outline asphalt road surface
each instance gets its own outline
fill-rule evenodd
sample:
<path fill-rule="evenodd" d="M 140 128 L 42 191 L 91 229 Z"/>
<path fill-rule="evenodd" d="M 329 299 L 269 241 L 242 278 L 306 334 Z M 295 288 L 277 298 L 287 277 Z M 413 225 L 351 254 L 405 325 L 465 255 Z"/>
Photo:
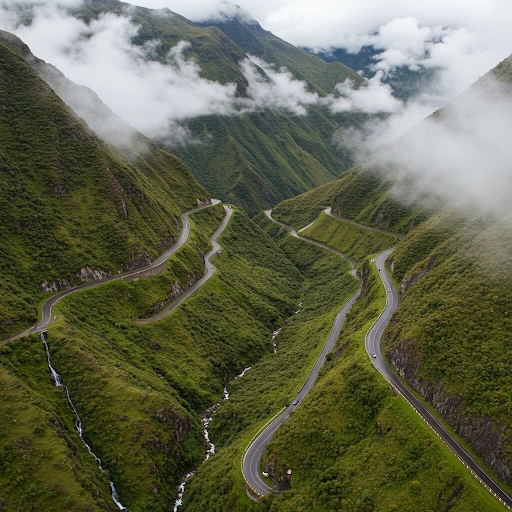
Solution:
<path fill-rule="evenodd" d="M 338 313 L 336 317 L 327 340 L 311 372 L 297 395 L 289 406 L 285 408 L 254 438 L 247 448 L 242 459 L 242 471 L 245 479 L 255 495 L 264 496 L 268 495 L 271 491 L 276 490 L 276 486 L 270 486 L 263 480 L 260 470 L 260 463 L 264 450 L 281 424 L 286 421 L 292 411 L 299 406 L 301 401 L 310 391 L 325 360 L 326 355 L 331 352 L 339 335 L 342 326 L 349 311 L 360 293 L 360 287 Z M 269 219 L 285 227 L 296 237 L 328 250 L 346 259 L 354 267 L 355 262 L 341 253 L 325 245 L 299 235 L 294 228 L 277 221 L 273 218 L 270 210 L 265 212 Z M 351 272 L 356 276 L 354 268 Z"/>
<path fill-rule="evenodd" d="M 381 349 L 381 339 L 385 329 L 398 305 L 398 296 L 385 267 L 386 260 L 394 249 L 389 249 L 379 254 L 374 260 L 387 295 L 386 305 L 381 314 L 366 335 L 365 344 L 369 357 L 376 368 L 390 384 L 394 390 L 405 398 L 420 416 L 473 474 L 505 507 L 512 510 L 512 498 L 497 484 L 488 475 L 457 441 L 433 416 L 401 381 L 393 372 L 384 359 Z M 336 340 L 343 321 L 347 313 L 360 291 L 359 289 L 339 313 L 325 347 L 308 379 L 292 404 L 285 409 L 262 430 L 249 445 L 242 459 L 242 470 L 247 483 L 256 495 L 265 496 L 275 489 L 264 482 L 260 475 L 260 461 L 264 451 L 278 427 L 288 418 L 291 411 L 297 407 L 301 400 L 311 388 L 326 355 L 332 348 Z M 327 248 L 340 255 L 340 253 L 310 239 L 300 236 L 293 227 L 288 226 L 273 219 L 270 210 L 265 212 L 268 218 L 288 228 L 294 236 Z M 336 327 L 338 332 L 332 341 L 331 339 Z M 331 215 L 330 209 L 326 209 L 326 214 Z M 326 347 L 332 343 L 330 349 L 326 351 Z M 336 325 L 340 318 L 339 329 Z M 340 317 L 347 307 L 342 319 Z M 353 262 L 344 256 L 348 261 Z"/>
<path fill-rule="evenodd" d="M 487 475 L 477 463 L 432 415 L 415 397 L 393 372 L 386 362 L 381 352 L 381 341 L 382 335 L 390 319 L 398 304 L 397 294 L 385 267 L 385 261 L 392 251 L 392 249 L 383 252 L 377 256 L 375 263 L 387 294 L 387 299 L 385 308 L 373 327 L 368 331 L 365 341 L 367 351 L 373 363 L 378 370 L 398 393 L 402 395 L 448 447 L 452 450 L 463 463 L 500 502 L 512 510 L 512 498 L 497 484 Z"/>
<path fill-rule="evenodd" d="M 62 298 L 74 292 L 109 282 L 129 277 L 132 277 L 145 272 L 159 266 L 168 259 L 180 248 L 184 245 L 188 238 L 190 231 L 190 223 L 188 219 L 188 215 L 194 213 L 203 208 L 214 205 L 219 204 L 219 200 L 214 199 L 211 204 L 193 209 L 182 214 L 182 218 L 183 228 L 179 239 L 176 244 L 163 253 L 156 261 L 145 267 L 135 270 L 122 273 L 85 283 L 62 291 L 52 296 L 43 303 L 41 308 L 42 312 L 42 318 L 36 325 L 14 336 L 3 341 L 2 343 L 35 333 L 45 331 L 49 322 L 51 321 L 52 309 L 55 303 Z"/>
<path fill-rule="evenodd" d="M 140 322 L 147 323 L 159 320 L 169 314 L 193 293 L 212 277 L 216 269 L 210 261 L 211 257 L 219 251 L 220 247 L 217 241 L 218 236 L 223 232 L 229 221 L 233 212 L 229 206 L 224 206 L 226 214 L 221 224 L 212 237 L 211 242 L 213 247 L 209 253 L 205 257 L 205 265 L 206 271 L 203 277 L 190 288 L 181 295 L 176 301 L 156 315 L 149 318 L 141 319 L 137 320 Z"/>

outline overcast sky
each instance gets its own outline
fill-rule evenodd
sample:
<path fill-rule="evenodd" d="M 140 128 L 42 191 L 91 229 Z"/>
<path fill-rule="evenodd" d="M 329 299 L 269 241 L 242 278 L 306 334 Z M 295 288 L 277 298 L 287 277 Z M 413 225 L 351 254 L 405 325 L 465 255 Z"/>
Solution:
<path fill-rule="evenodd" d="M 487 49 L 505 56 L 511 53 L 511 37 L 510 23 L 512 19 L 512 3 L 508 0 L 364 0 L 316 0 L 313 5 L 310 0 L 243 0 L 236 3 L 251 14 L 264 28 L 293 44 L 321 48 L 352 45 L 356 46 L 365 40 L 368 34 L 378 32 L 380 27 L 397 18 L 415 18 L 422 27 L 439 27 L 464 28 L 475 37 L 473 48 L 476 52 Z M 166 7 L 193 20 L 203 20 L 226 8 L 225 3 L 218 0 L 141 0 L 138 4 L 154 8 Z M 397 36 L 403 39 L 410 37 L 412 33 L 406 33 Z"/>

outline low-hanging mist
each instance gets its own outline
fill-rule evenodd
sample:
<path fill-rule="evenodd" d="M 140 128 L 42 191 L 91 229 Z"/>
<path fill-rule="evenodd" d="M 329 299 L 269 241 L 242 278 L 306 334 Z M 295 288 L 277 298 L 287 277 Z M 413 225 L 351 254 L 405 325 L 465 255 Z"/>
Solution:
<path fill-rule="evenodd" d="M 194 143 L 184 125 L 187 120 L 208 115 L 238 115 L 268 108 L 284 111 L 293 115 L 307 115 L 309 105 L 325 105 L 333 112 L 350 111 L 395 113 L 403 107 L 402 102 L 394 98 L 389 85 L 381 83 L 382 72 L 369 81 L 366 87 L 356 88 L 349 82 L 338 84 L 335 94 L 322 97 L 309 90 L 306 81 L 297 80 L 286 68 L 279 68 L 255 56 L 248 56 L 239 63 L 240 69 L 248 84 L 245 96 L 237 94 L 237 86 L 233 83 L 221 83 L 206 78 L 197 62 L 187 54 L 190 44 L 183 40 L 170 49 L 164 59 L 157 57 L 158 40 L 150 40 L 139 46 L 133 43 L 141 27 L 132 21 L 129 7 L 123 14 L 105 13 L 87 23 L 70 14 L 65 5 L 56 2 L 38 3 L 26 2 L 22 10 L 17 3 L 2 3 L 0 28 L 14 33 L 26 43 L 37 56 L 54 65 L 75 83 L 88 86 L 120 117 L 147 136 L 166 140 L 173 144 Z M 95 120 L 88 120 L 89 124 L 96 125 Z"/>
<path fill-rule="evenodd" d="M 447 106 L 422 122 L 398 142 L 388 147 L 375 161 L 383 173 L 396 173 L 398 182 L 414 183 L 414 190 L 419 194 L 434 194 L 455 205 L 499 216 L 510 214 L 512 206 L 512 146 L 510 142 L 512 135 L 512 89 L 509 82 L 496 79 L 494 73 L 490 72 Z M 404 188 L 398 183 L 393 192 L 397 199 L 410 201 L 411 187 Z M 510 67 L 510 57 L 501 65 Z"/>

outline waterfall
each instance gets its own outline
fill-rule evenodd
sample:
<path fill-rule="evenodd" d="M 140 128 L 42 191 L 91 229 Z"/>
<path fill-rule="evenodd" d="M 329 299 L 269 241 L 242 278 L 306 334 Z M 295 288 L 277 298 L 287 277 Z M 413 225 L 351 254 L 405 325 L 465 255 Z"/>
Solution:
<path fill-rule="evenodd" d="M 64 384 L 60 375 L 52 366 L 51 361 L 50 353 L 46 338 L 46 331 L 39 333 L 45 347 L 47 358 L 48 366 L 50 370 L 52 378 L 56 386 L 64 388 L 67 400 L 75 415 L 75 427 L 82 441 L 86 447 L 90 455 L 94 457 L 102 473 L 104 473 L 101 460 L 93 451 L 90 445 L 86 440 L 84 436 L 85 435 L 81 419 L 76 408 L 71 399 L 68 387 Z M 113 482 L 109 478 L 109 483 L 111 492 L 111 496 L 114 502 L 120 510 L 129 512 L 127 508 L 125 508 L 119 500 L 118 494 Z"/>

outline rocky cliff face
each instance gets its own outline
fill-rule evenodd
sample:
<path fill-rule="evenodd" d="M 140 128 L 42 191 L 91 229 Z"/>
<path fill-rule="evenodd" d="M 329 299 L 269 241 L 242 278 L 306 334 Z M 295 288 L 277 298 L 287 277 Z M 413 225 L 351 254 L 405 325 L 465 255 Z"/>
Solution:
<path fill-rule="evenodd" d="M 149 307 L 146 311 L 144 318 L 151 317 L 157 313 L 180 296 L 194 284 L 201 279 L 202 275 L 201 273 L 193 273 L 195 274 L 190 274 L 183 288 L 177 280 L 171 287 L 171 290 L 168 292 L 167 297 L 163 300 L 158 300 Z"/>
<path fill-rule="evenodd" d="M 421 354 L 416 348 L 415 340 L 399 339 L 385 353 L 397 371 L 424 399 L 428 400 L 443 417 L 455 428 L 456 432 L 468 442 L 474 450 L 496 474 L 503 481 L 512 484 L 512 450 L 510 444 L 511 432 L 507 431 L 506 427 L 486 415 L 468 414 L 462 398 L 459 394 L 450 393 L 443 382 L 429 382 L 420 378 Z"/>
<path fill-rule="evenodd" d="M 87 282 L 101 279 L 110 276 L 110 272 L 106 272 L 100 269 L 94 269 L 87 267 L 82 267 L 79 272 L 73 273 L 70 280 L 64 279 L 60 279 L 51 283 L 44 281 L 38 285 L 38 289 L 42 292 L 55 292 L 71 288 L 74 284 L 76 280 L 83 282 Z"/>
<path fill-rule="evenodd" d="M 402 280 L 400 287 L 400 293 L 402 297 L 406 294 L 410 287 L 418 281 L 428 273 L 432 268 L 435 262 L 435 258 L 431 256 L 428 261 L 424 269 L 419 268 L 419 267 L 414 270 Z M 394 261 L 390 269 L 394 270 Z"/>

